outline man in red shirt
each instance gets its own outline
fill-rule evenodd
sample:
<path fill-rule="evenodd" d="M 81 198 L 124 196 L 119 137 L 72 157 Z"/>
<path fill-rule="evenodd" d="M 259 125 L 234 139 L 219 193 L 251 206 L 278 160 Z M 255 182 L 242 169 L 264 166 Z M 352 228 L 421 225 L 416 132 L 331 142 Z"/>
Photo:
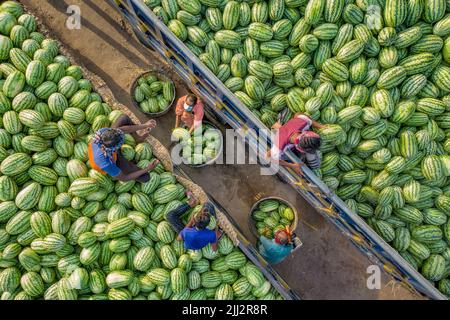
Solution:
<path fill-rule="evenodd" d="M 200 126 L 202 122 L 204 114 L 204 106 L 201 100 L 197 98 L 194 94 L 190 94 L 180 98 L 177 102 L 175 111 L 176 115 L 176 119 L 175 128 L 180 127 L 180 120 L 188 129 L 191 135 L 195 128 Z"/>
<path fill-rule="evenodd" d="M 285 161 L 289 159 L 284 154 L 287 150 L 291 149 L 299 155 L 302 161 L 306 161 L 311 169 L 316 169 L 320 167 L 320 158 L 317 151 L 319 150 L 321 143 L 321 139 L 318 134 L 310 130 L 311 128 L 318 129 L 323 128 L 324 126 L 305 115 L 298 113 L 292 118 L 283 125 L 282 126 L 280 120 L 271 127 L 277 130 L 276 137 L 272 147 L 267 153 L 267 156 L 279 161 L 279 163 L 283 166 L 292 168 L 299 172 L 301 165 L 300 163 L 292 163 Z"/>

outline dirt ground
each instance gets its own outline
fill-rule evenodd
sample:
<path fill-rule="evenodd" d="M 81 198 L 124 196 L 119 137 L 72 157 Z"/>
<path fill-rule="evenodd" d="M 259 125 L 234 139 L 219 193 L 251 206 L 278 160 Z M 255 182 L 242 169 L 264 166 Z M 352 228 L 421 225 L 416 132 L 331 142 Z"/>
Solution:
<path fill-rule="evenodd" d="M 335 228 L 323 218 L 302 198 L 292 189 L 279 181 L 276 177 L 259 175 L 259 165 L 214 165 L 197 169 L 182 167 L 192 180 L 201 186 L 219 202 L 229 212 L 248 238 L 255 240 L 248 227 L 248 216 L 250 208 L 255 201 L 265 196 L 281 196 L 295 205 L 300 214 L 300 221 L 296 232 L 303 241 L 303 247 L 275 268 L 291 287 L 304 299 L 416 299 L 420 298 L 394 282 L 391 277 L 382 274 L 381 290 L 368 290 L 366 284 L 368 275 L 366 269 L 372 264 L 365 255 L 360 252 Z M 120 15 L 108 1 L 76 0 L 20 0 L 47 25 L 48 29 L 68 47 L 87 69 L 101 77 L 107 84 L 119 102 L 128 106 L 143 121 L 147 117 L 134 107 L 130 95 L 130 90 L 134 80 L 145 70 L 157 68 L 162 70 L 176 82 L 177 96 L 183 96 L 188 89 L 171 69 L 126 31 L 130 29 Z M 172 110 L 165 116 L 157 119 L 158 125 L 153 134 L 165 145 L 170 146 L 170 130 L 174 124 L 174 115 Z M 67 9 L 68 5 L 78 5 L 81 10 L 81 30 L 70 30 L 66 27 Z"/>

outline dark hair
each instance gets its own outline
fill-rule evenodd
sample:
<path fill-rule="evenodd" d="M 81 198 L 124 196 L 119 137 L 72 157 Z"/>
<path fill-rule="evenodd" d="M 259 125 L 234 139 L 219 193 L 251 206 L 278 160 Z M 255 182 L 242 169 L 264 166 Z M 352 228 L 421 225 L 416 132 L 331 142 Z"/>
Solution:
<path fill-rule="evenodd" d="M 202 208 L 202 210 L 196 214 L 195 213 L 194 219 L 195 227 L 200 230 L 202 230 L 206 228 L 209 225 L 210 221 L 210 216 L 209 212 L 206 208 Z"/>
<path fill-rule="evenodd" d="M 309 136 L 305 135 L 299 140 L 298 145 L 303 149 L 308 152 L 309 151 L 314 151 L 319 149 L 321 145 L 321 138 L 318 136 Z"/>
<path fill-rule="evenodd" d="M 108 130 L 107 130 L 101 134 L 101 138 L 105 147 L 109 147 L 107 148 L 113 147 L 119 144 L 121 140 L 121 134 L 119 131 L 112 129 Z"/>
<path fill-rule="evenodd" d="M 186 98 L 187 99 L 185 100 L 190 99 L 192 100 L 194 105 L 197 103 L 197 96 L 191 93 L 192 94 L 188 94 Z"/>

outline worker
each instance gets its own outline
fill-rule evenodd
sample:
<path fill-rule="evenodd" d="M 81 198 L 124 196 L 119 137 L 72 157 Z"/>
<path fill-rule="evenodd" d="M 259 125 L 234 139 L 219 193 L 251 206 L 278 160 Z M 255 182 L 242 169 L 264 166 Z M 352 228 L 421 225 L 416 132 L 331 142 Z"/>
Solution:
<path fill-rule="evenodd" d="M 263 236 L 259 238 L 260 243 L 259 246 L 259 251 L 266 261 L 271 264 L 276 264 L 282 261 L 292 252 L 293 248 L 292 238 L 291 233 L 287 225 L 286 229 L 280 230 L 275 233 L 274 237 L 275 238 L 271 240 Z"/>
<path fill-rule="evenodd" d="M 204 115 L 204 106 L 201 100 L 195 95 L 191 93 L 178 99 L 175 112 L 176 114 L 176 119 L 175 128 L 180 127 L 180 119 L 182 124 L 187 127 L 191 135 L 196 127 L 197 128 L 201 126 Z"/>
<path fill-rule="evenodd" d="M 132 135 L 136 142 L 142 142 L 147 138 L 151 131 L 156 125 L 156 120 L 150 120 L 144 124 L 136 125 L 132 122 L 131 118 L 126 115 L 122 115 L 112 124 L 111 128 L 102 128 L 97 131 L 88 146 L 88 151 L 89 161 L 91 168 L 115 178 L 120 181 L 126 181 L 135 180 L 141 182 L 145 182 L 149 180 L 150 176 L 148 172 L 154 169 L 160 161 L 156 160 L 152 161 L 147 167 L 143 168 L 138 167 L 136 163 L 128 160 L 121 154 L 120 149 L 124 142 L 125 134 L 128 133 Z M 146 130 L 144 134 L 140 135 L 136 133 L 141 130 Z"/>
<path fill-rule="evenodd" d="M 206 228 L 210 222 L 210 215 L 215 216 L 215 209 L 211 204 L 207 203 L 196 213 L 192 216 L 186 226 L 182 222 L 181 217 L 191 208 L 197 206 L 198 200 L 193 195 L 191 191 L 187 191 L 186 195 L 188 199 L 187 203 L 182 204 L 176 208 L 170 211 L 167 215 L 167 219 L 177 233 L 178 233 L 177 240 L 183 241 L 186 249 L 199 250 L 211 243 L 213 251 L 217 251 L 217 242 L 221 235 L 217 225 L 214 231 Z"/>
<path fill-rule="evenodd" d="M 318 129 L 325 127 L 302 113 L 296 113 L 293 118 L 287 121 L 283 126 L 279 120 L 271 127 L 277 131 L 275 140 L 271 149 L 267 152 L 267 156 L 279 161 L 282 166 L 293 168 L 295 170 L 300 174 L 301 163 L 295 163 L 287 162 L 288 158 L 285 154 L 287 150 L 291 150 L 298 156 L 299 156 L 302 162 L 306 162 L 311 169 L 316 169 L 320 168 L 320 158 L 318 151 L 321 145 L 321 139 L 318 134 L 310 130 L 311 128 Z"/>

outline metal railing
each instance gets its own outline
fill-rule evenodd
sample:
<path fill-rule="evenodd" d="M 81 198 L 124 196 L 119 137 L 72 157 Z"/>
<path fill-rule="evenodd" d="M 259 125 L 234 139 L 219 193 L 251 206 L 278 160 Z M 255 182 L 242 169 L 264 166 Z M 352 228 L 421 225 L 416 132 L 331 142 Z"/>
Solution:
<path fill-rule="evenodd" d="M 141 0 L 110 0 L 127 20 L 142 43 L 155 51 L 164 59 L 171 64 L 179 75 L 193 91 L 201 97 L 216 115 L 235 129 L 239 129 L 238 133 L 256 153 L 265 152 L 259 141 L 258 134 L 265 134 L 267 127 L 227 89 L 219 79 L 208 69 L 201 62 L 158 18 Z M 397 251 L 390 246 L 338 197 L 316 176 L 307 168 L 303 166 L 302 175 L 296 174 L 292 169 L 280 168 L 278 175 L 289 184 L 321 214 L 347 236 L 351 242 L 367 255 L 372 262 L 377 264 L 404 286 L 413 291 L 431 299 L 448 299 L 434 287 L 434 286 L 404 260 Z M 291 160 L 299 162 L 295 155 L 289 154 Z"/>

